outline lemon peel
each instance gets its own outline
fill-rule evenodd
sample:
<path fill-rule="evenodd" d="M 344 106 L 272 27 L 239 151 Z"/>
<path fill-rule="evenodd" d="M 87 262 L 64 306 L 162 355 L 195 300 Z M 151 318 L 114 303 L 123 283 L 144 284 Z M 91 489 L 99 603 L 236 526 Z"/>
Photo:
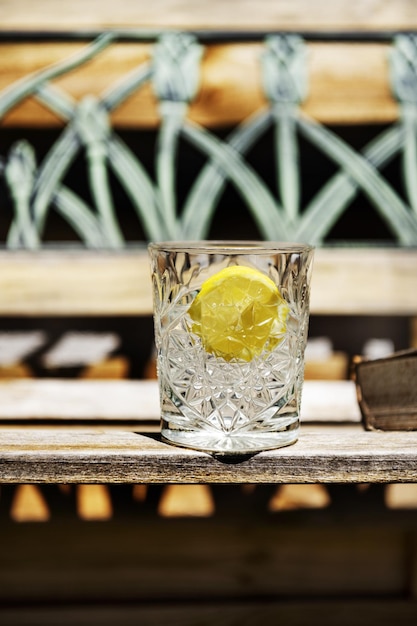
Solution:
<path fill-rule="evenodd" d="M 267 275 L 251 267 L 234 265 L 226 267 L 205 281 L 190 307 L 188 312 L 193 322 L 192 331 L 200 337 L 204 348 L 208 352 L 229 361 L 236 359 L 249 362 L 265 350 L 271 350 L 279 344 L 285 334 L 289 308 L 275 283 Z"/>

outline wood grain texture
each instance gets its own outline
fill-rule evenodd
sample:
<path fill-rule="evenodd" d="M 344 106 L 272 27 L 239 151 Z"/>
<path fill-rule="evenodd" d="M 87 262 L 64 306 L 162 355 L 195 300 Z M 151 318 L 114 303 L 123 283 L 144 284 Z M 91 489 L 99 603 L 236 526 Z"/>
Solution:
<path fill-rule="evenodd" d="M 39 253 L 4 251 L 0 253 L 0 264 L 5 263 L 0 279 L 2 294 L 0 309 L 1 314 L 22 315 L 124 315 L 150 314 L 152 310 L 152 298 L 149 260 L 145 249 L 118 253 L 92 252 L 85 250 L 71 250 L 65 249 L 44 251 Z"/>
<path fill-rule="evenodd" d="M 64 315 L 151 315 L 153 310 L 149 260 L 146 250 L 142 248 L 120 252 L 96 252 L 80 249 L 61 249 L 36 252 L 22 251 L 0 251 L 0 315 Z M 413 249 L 375 248 L 353 248 L 321 248 L 316 250 L 311 288 L 311 312 L 316 314 L 341 315 L 415 315 L 417 311 L 417 251 Z"/>
<path fill-rule="evenodd" d="M 97 422 L 119 422 L 128 421 L 142 424 L 159 424 L 159 395 L 156 381 L 117 379 L 102 380 L 92 379 L 67 379 L 47 378 L 45 379 L 11 379 L 0 382 L 0 421 L 5 422 L 20 420 L 36 422 L 40 420 L 82 422 L 88 421 Z"/>
<path fill-rule="evenodd" d="M 303 112 L 319 121 L 330 124 L 347 123 L 389 123 L 398 118 L 398 107 L 389 89 L 388 44 L 354 43 L 311 43 L 307 45 L 307 68 L 309 79 L 308 97 L 302 104 Z M 219 127 L 237 124 L 267 105 L 262 92 L 260 67 L 261 43 L 224 45 L 207 45 L 203 59 L 199 92 L 188 113 L 189 120 L 208 127 Z M 112 45 L 86 64 L 55 80 L 54 84 L 77 101 L 90 94 L 98 96 L 151 56 L 151 46 L 146 44 L 117 43 Z M 26 76 L 72 56 L 84 47 L 81 43 L 21 43 L 0 43 L 0 92 Z M 156 128 L 161 120 L 151 84 L 146 84 L 111 113 L 112 124 L 119 128 Z M 2 120 L 2 126 L 56 127 L 62 125 L 62 120 L 33 98 L 28 98 L 8 112 Z"/>
<path fill-rule="evenodd" d="M 255 4 L 248 0 L 213 0 L 209 3 L 196 2 L 192 0 L 157 0 L 152 3 L 136 3 L 129 0 L 119 0 L 116 11 L 112 0 L 63 0 L 58 3 L 54 0 L 38 0 L 36 4 L 29 0 L 3 0 L 0 4 L 0 23 L 3 30 L 23 29 L 28 31 L 37 30 L 123 27 L 134 28 L 141 27 L 156 28 L 171 27 L 175 28 L 264 29 L 354 29 L 365 30 L 386 29 L 407 29 L 417 25 L 417 19 L 414 0 L 354 0 L 334 0 L 330 4 L 325 0 L 286 0 L 278 2 L 271 0 L 258 0 Z"/>
<path fill-rule="evenodd" d="M 351 247 L 335 249 L 316 249 L 311 289 L 311 311 L 317 314 L 366 315 L 415 315 L 417 311 L 417 261 L 416 252 L 411 249 L 358 248 Z"/>
<path fill-rule="evenodd" d="M 52 0 L 40 0 L 35 4 L 29 0 L 3 0 L 0 4 L 0 23 L 2 31 L 80 31 L 110 29 L 148 29 L 150 33 L 164 29 L 270 32 L 275 31 L 307 32 L 350 31 L 366 32 L 379 31 L 412 30 L 417 28 L 417 14 L 413 0 L 379 0 L 371 3 L 366 0 L 336 0 L 330 4 L 323 0 L 300 0 L 280 2 L 261 0 L 255 5 L 247 0 L 212 0 L 209 4 L 175 0 L 159 0 L 146 6 L 126 0 L 119 1 L 116 12 L 110 0 L 74 0 L 57 3 Z M 308 99 L 304 106 L 305 112 L 326 123 L 381 123 L 393 121 L 398 115 L 397 105 L 389 94 L 386 44 L 354 45 L 313 43 L 309 48 L 309 69 L 311 80 Z M 257 65 L 259 44 L 210 46 L 204 59 L 200 94 L 190 111 L 190 118 L 209 127 L 237 123 L 264 104 Z M 56 85 L 66 90 L 77 100 L 87 93 L 98 94 L 149 55 L 147 45 L 119 44 L 108 49 L 86 66 L 58 80 Z M 6 43 L 1 46 L 0 65 L 0 90 L 25 75 L 75 52 L 82 43 L 21 44 Z M 151 89 L 146 88 L 133 96 L 113 113 L 113 124 L 122 127 L 155 127 L 158 122 L 158 114 Z M 3 122 L 10 125 L 58 126 L 60 121 L 31 98 L 25 103 L 13 109 Z"/>
<path fill-rule="evenodd" d="M 257 600 L 318 599 L 317 595 L 351 600 L 354 595 L 390 594 L 399 596 L 405 587 L 405 558 L 406 546 L 401 529 L 341 524 L 317 523 L 288 525 L 275 519 L 251 520 L 249 516 L 231 519 L 169 520 L 148 519 L 139 515 L 129 522 L 66 524 L 11 525 L 2 529 L 4 542 L 0 572 L 0 601 L 20 604 L 48 602 L 56 606 L 66 602 L 107 601 L 153 602 L 161 607 L 168 600 L 195 602 L 207 600 L 227 602 L 244 598 L 246 602 Z M 193 624 L 211 623 L 198 620 Z"/>
<path fill-rule="evenodd" d="M 315 521 L 310 517 L 308 524 L 284 524 L 276 519 L 258 519 L 254 521 L 243 515 L 232 519 L 160 520 L 139 515 L 127 522 L 70 524 L 16 524 L 3 527 L 2 566 L 0 570 L 0 608 L 58 608 L 72 604 L 74 608 L 91 608 L 96 603 L 119 603 L 119 608 L 140 604 L 145 614 L 135 624 L 176 624 L 187 604 L 193 618 L 185 624 L 269 624 L 255 618 L 255 613 L 261 603 L 268 607 L 273 600 L 278 613 L 288 605 L 288 616 L 294 615 L 294 623 L 320 625 L 321 621 L 297 621 L 295 605 L 332 602 L 352 603 L 356 599 L 369 600 L 384 596 L 384 602 L 404 597 L 410 575 L 405 564 L 410 557 L 404 531 L 382 525 L 360 527 L 356 522 L 330 524 L 321 519 Z M 245 620 L 241 611 L 232 620 L 231 608 L 244 601 L 251 621 Z M 171 601 L 182 611 L 174 612 L 169 620 L 169 612 L 155 610 L 170 607 Z M 209 602 L 214 609 L 207 614 L 200 612 Z M 83 621 L 74 620 L 70 623 L 90 624 L 87 612 Z M 115 618 L 112 624 L 126 623 Z M 376 622 L 358 621 L 367 626 Z M 312 615 L 316 618 L 321 614 L 315 611 Z M 37 624 L 50 624 L 41 620 Z"/>
<path fill-rule="evenodd" d="M 116 623 L 121 623 L 125 626 L 130 626 L 158 624 L 158 626 L 193 626 L 197 623 L 201 626 L 210 626 L 214 623 L 218 626 L 249 626 L 253 624 L 274 624 L 278 614 L 281 622 L 292 624 L 309 624 L 313 626 L 334 626 L 336 615 L 338 626 L 350 626 L 354 622 L 356 626 L 368 626 L 372 624 L 406 624 L 411 626 L 417 621 L 417 604 L 413 601 L 393 599 L 360 599 L 337 599 L 268 601 L 214 602 L 165 602 L 154 606 L 134 605 L 122 606 L 96 603 L 88 609 L 88 626 L 112 626 Z M 71 626 L 75 623 L 80 624 L 87 614 L 85 609 L 68 605 L 58 608 L 35 607 L 7 608 L 1 613 L 6 623 L 13 626 L 54 626 L 58 623 L 62 626 Z"/>
<path fill-rule="evenodd" d="M 369 430 L 417 430 L 417 350 L 403 350 L 395 353 L 385 358 L 357 360 L 355 364 L 355 378 L 357 385 L 358 401 L 363 417 L 364 427 Z"/>
<path fill-rule="evenodd" d="M 417 482 L 417 433 L 401 432 L 388 433 L 366 432 L 359 426 L 331 425 L 316 426 L 304 424 L 298 441 L 295 445 L 272 451 L 266 451 L 244 460 L 228 462 L 205 453 L 175 447 L 161 442 L 155 436 L 120 430 L 106 430 L 105 426 L 90 429 L 2 427 L 0 433 L 0 483 L 170 483 L 174 484 L 213 483 L 363 483 Z"/>

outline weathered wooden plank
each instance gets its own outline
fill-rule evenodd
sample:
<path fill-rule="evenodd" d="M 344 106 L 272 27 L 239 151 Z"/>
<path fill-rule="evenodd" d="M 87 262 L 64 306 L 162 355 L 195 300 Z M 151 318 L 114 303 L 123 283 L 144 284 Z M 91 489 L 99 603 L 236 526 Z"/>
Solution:
<path fill-rule="evenodd" d="M 7 608 L 2 612 L 5 622 L 10 626 L 54 626 L 58 623 L 62 626 L 71 626 L 75 623 L 80 624 L 88 613 L 89 626 L 112 626 L 116 623 L 121 623 L 125 626 L 137 626 L 137 624 L 158 624 L 158 626 L 193 626 L 197 623 L 201 626 L 210 626 L 214 623 L 218 626 L 249 626 L 253 624 L 273 624 L 279 615 L 279 621 L 292 624 L 307 624 L 325 626 L 334 626 L 336 615 L 338 626 L 350 626 L 354 622 L 356 626 L 368 626 L 372 624 L 414 624 L 417 619 L 417 605 L 413 601 L 385 598 L 361 599 L 326 600 L 322 598 L 318 600 L 266 601 L 218 602 L 166 602 L 155 605 L 110 605 L 106 602 L 93 604 L 88 609 L 66 605 L 60 608 L 35 606 L 28 608 Z"/>
<path fill-rule="evenodd" d="M 0 23 L 3 31 L 23 30 L 28 32 L 39 31 L 122 28 L 169 29 L 215 29 L 238 32 L 243 30 L 262 31 L 344 31 L 355 30 L 362 32 L 417 29 L 417 18 L 413 0 L 383 1 L 371 5 L 365 0 L 353 4 L 347 0 L 340 0 L 329 5 L 322 0 L 315 0 L 314 5 L 306 0 L 280 4 L 264 0 L 257 3 L 255 10 L 245 2 L 214 0 L 215 8 L 192 2 L 181 3 L 171 0 L 160 0 L 156 6 L 135 8 L 128 0 L 122 0 L 115 13 L 110 2 L 101 3 L 98 11 L 95 0 L 60 3 L 59 11 L 56 4 L 43 0 L 34 4 L 28 0 L 4 0 L 0 6 Z M 390 122 L 398 116 L 397 106 L 388 91 L 387 45 L 354 45 L 313 43 L 309 48 L 310 90 L 304 110 L 321 121 L 329 123 L 357 123 Z M 191 119 L 209 126 L 237 123 L 265 103 L 261 95 L 258 64 L 259 44 L 210 46 L 204 59 L 200 95 L 190 111 Z M 99 94 L 122 75 L 150 56 L 147 45 L 118 44 L 105 51 L 87 66 L 59 79 L 58 84 L 78 100 L 87 93 Z M 0 90 L 21 77 L 74 53 L 82 44 L 60 43 L 20 44 L 2 44 L 0 59 Z M 140 127 L 154 127 L 158 122 L 158 114 L 151 90 L 147 88 L 134 95 L 112 115 L 115 126 Z M 58 125 L 60 120 L 30 98 L 25 104 L 17 107 L 6 116 L 5 123 L 12 125 Z"/>
<path fill-rule="evenodd" d="M 160 416 L 158 387 L 156 381 L 133 380 L 117 380 L 23 379 L 15 380 L 11 379 L 0 383 L 0 422 L 7 423 L 23 420 L 27 422 L 47 421 L 96 422 L 112 422 L 119 423 L 125 421 L 136 423 L 142 428 L 146 425 L 158 426 Z M 302 422 L 321 421 L 344 422 L 360 422 L 360 414 L 353 381 L 305 381 L 302 404 Z"/>
<path fill-rule="evenodd" d="M 407 577 L 406 565 L 408 548 L 402 529 L 383 525 L 361 526 L 356 522 L 331 524 L 322 519 L 316 523 L 290 525 L 268 518 L 254 520 L 244 515 L 230 519 L 158 520 L 137 515 L 129 521 L 70 525 L 66 523 L 8 525 L 2 529 L 3 544 L 0 577 L 0 602 L 20 602 L 22 607 L 33 601 L 39 606 L 42 601 L 56 606 L 66 602 L 107 601 L 182 601 L 195 602 L 207 600 L 226 601 L 244 599 L 247 603 L 256 599 L 295 600 L 317 600 L 317 596 L 337 599 L 387 594 L 398 598 L 406 591 Z"/>
<path fill-rule="evenodd" d="M 391 430 L 417 430 L 417 389 L 416 385 L 417 373 L 417 350 L 403 350 L 390 355 L 386 358 L 359 360 L 355 363 L 355 377 L 357 385 L 358 401 L 363 417 L 363 424 L 366 429 Z"/>
<path fill-rule="evenodd" d="M 4 263 L 0 278 L 2 297 L 0 301 L 0 312 L 4 315 L 124 315 L 150 314 L 152 310 L 150 267 L 146 250 L 127 251 L 116 254 L 84 250 L 63 250 L 43 251 L 39 253 L 4 251 L 0 253 L 0 265 Z"/>
<path fill-rule="evenodd" d="M 139 423 L 142 425 L 159 423 L 159 395 L 156 381 L 136 380 L 95 380 L 57 379 L 50 379 L 9 379 L 0 383 L 0 418 L 2 422 L 21 420 L 35 422 L 39 420 L 66 421 L 126 421 Z"/>
<path fill-rule="evenodd" d="M 132 249 L 121 252 L 103 252 L 62 248 L 37 252 L 0 250 L 0 315 L 64 315 L 150 315 L 153 311 L 149 260 L 145 248 Z M 316 314 L 389 315 L 415 315 L 417 308 L 417 250 L 393 248 L 318 248 L 315 253 L 311 293 L 311 311 Z"/>
<path fill-rule="evenodd" d="M 260 29 L 347 29 L 371 30 L 380 29 L 408 29 L 417 24 L 414 0 L 380 0 L 371 3 L 367 0 L 334 0 L 331 4 L 324 0 L 293 0 L 289 2 L 276 2 L 269 0 L 258 0 L 255 5 L 244 0 L 211 0 L 210 4 L 186 0 L 159 0 L 155 3 L 133 3 L 129 0 L 119 0 L 116 12 L 112 0 L 64 0 L 58 3 L 47 0 L 38 0 L 35 5 L 31 0 L 2 0 L 0 7 L 0 24 L 4 30 L 23 29 L 29 31 L 59 29 L 71 29 L 121 27 L 133 28 L 138 27 L 160 28 L 167 27 L 179 28 Z"/>
<path fill-rule="evenodd" d="M 398 118 L 398 106 L 391 94 L 389 86 L 388 43 L 309 43 L 307 49 L 307 67 L 309 78 L 308 98 L 301 106 L 306 114 L 326 123 L 389 123 Z M 228 45 L 207 45 L 203 59 L 199 94 L 189 109 L 189 119 L 209 127 L 237 124 L 267 104 L 261 89 L 260 58 L 262 47 L 260 42 Z M 98 96 L 151 56 L 151 47 L 147 44 L 118 43 L 109 47 L 88 63 L 57 79 L 55 84 L 77 101 L 90 94 Z M 26 76 L 72 56 L 84 46 L 80 43 L 21 43 L 0 43 L 0 92 Z M 152 87 L 148 85 L 133 94 L 111 114 L 112 123 L 119 128 L 156 128 L 160 119 Z M 62 125 L 62 121 L 32 97 L 15 106 L 4 118 L 1 125 L 8 126 L 54 127 Z"/>
<path fill-rule="evenodd" d="M 65 428 L 18 428 L 2 427 L 0 434 L 0 482 L 7 483 L 211 483 L 368 483 L 417 482 L 417 432 L 402 432 L 384 433 L 364 431 L 360 426 L 330 425 L 313 426 L 304 424 L 298 441 L 295 445 L 272 451 L 266 451 L 240 461 L 231 463 L 205 453 L 175 447 L 161 442 L 155 436 L 100 427 L 87 429 Z"/>
<path fill-rule="evenodd" d="M 402 249 L 360 248 L 348 247 L 350 248 L 326 249 L 316 249 L 311 290 L 311 311 L 316 314 L 389 315 L 415 315 L 417 310 L 417 251 L 412 249 Z"/>

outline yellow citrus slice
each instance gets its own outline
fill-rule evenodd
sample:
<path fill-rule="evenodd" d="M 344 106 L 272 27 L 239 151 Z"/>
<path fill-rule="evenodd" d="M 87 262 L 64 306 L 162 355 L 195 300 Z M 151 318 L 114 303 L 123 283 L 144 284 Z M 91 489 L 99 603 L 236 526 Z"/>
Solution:
<path fill-rule="evenodd" d="M 286 324 L 289 308 L 276 285 L 269 277 L 258 270 L 244 266 L 230 266 L 223 269 L 205 281 L 189 309 L 189 314 L 194 323 L 191 330 L 201 338 L 205 350 L 228 361 L 235 359 L 249 361 L 266 349 L 272 350 L 282 339 L 286 331 Z"/>

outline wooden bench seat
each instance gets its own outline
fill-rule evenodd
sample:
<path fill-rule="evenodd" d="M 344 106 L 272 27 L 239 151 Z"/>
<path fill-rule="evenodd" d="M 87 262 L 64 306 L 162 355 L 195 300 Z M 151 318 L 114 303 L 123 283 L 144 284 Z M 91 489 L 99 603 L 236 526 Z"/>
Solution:
<path fill-rule="evenodd" d="M 0 483 L 7 483 L 150 483 L 172 483 L 179 484 L 202 483 L 368 483 L 417 482 L 417 432 L 365 432 L 362 426 L 353 381 L 305 381 L 300 440 L 293 446 L 275 451 L 267 451 L 247 459 L 223 459 L 203 453 L 169 446 L 159 440 L 159 414 L 157 381 L 89 381 L 29 380 L 4 383 L 0 386 Z"/>
<path fill-rule="evenodd" d="M 416 534 L 417 432 L 368 432 L 363 428 L 353 380 L 305 380 L 300 437 L 295 445 L 234 461 L 165 444 L 160 440 L 157 381 L 129 380 L 9 379 L 0 380 L 0 526 L 2 533 L 0 580 L 0 623 L 9 626 L 20 624 L 182 624 L 329 624 L 415 624 L 417 612 L 417 547 Z M 1 121 L 7 149 L 26 134 L 52 142 L 79 115 L 78 106 L 93 95 L 109 107 L 110 133 L 127 139 L 136 133 L 155 133 L 162 116 L 150 84 L 131 92 L 130 79 L 151 55 L 151 43 L 162 30 L 175 29 L 200 33 L 207 45 L 201 68 L 201 90 L 190 104 L 188 118 L 220 136 L 268 104 L 257 64 L 267 32 L 307 33 L 309 92 L 299 109 L 320 123 L 335 126 L 375 125 L 377 132 L 401 119 L 401 104 L 394 96 L 387 59 L 395 33 L 417 29 L 414 0 L 366 2 L 302 0 L 292 3 L 259 2 L 248 12 L 244 3 L 215 0 L 202 4 L 165 0 L 145 6 L 120 0 L 116 13 L 110 0 L 76 0 L 60 3 L 5 0 L 0 5 L 0 91 L 17 85 L 17 103 L 9 109 L 7 96 L 2 102 L 7 110 Z M 146 244 L 124 244 L 118 252 L 41 242 L 39 250 L 0 248 L 0 317 L 17 322 L 54 318 L 149 318 L 153 313 Z M 386 245 L 362 240 L 362 245 L 320 245 L 316 251 L 312 284 L 311 315 L 361 319 L 365 316 L 403 318 L 409 326 L 409 344 L 417 347 L 417 249 L 390 241 Z M 19 100 L 19 79 L 48 70 L 52 62 L 63 62 L 67 69 L 39 91 Z M 211 499 L 203 514 L 194 507 L 168 514 L 165 497 L 176 488 L 186 490 L 194 506 L 198 489 L 205 488 Z M 23 489 L 35 491 L 43 506 L 42 524 L 16 512 L 16 502 Z M 108 496 L 108 508 L 102 518 L 81 514 L 83 495 L 99 488 Z M 413 489 L 407 502 L 393 511 L 386 496 L 390 487 Z M 355 138 L 360 167 L 367 167 L 371 134 Z M 321 497 L 309 501 L 287 496 L 292 487 L 314 490 Z M 377 143 L 382 153 L 370 151 L 376 169 L 387 166 L 387 144 Z M 343 188 L 366 185 L 367 178 L 350 169 Z M 102 31 L 112 44 L 87 59 L 86 42 L 100 48 Z M 357 210 L 358 234 L 365 220 L 360 197 Z M 1 215 L 6 240 L 12 211 Z M 73 54 L 81 54 L 85 62 L 71 68 Z M 401 204 L 403 189 L 390 198 Z M 96 218 L 94 201 L 87 217 Z M 237 40 L 227 41 L 229 28 Z"/>
<path fill-rule="evenodd" d="M 416 480 L 415 463 L 417 451 L 415 433 L 372 434 L 363 432 L 352 381 L 345 381 L 335 392 L 331 382 L 319 383 L 314 394 L 314 381 L 306 381 L 304 411 L 308 422 L 315 420 L 324 422 L 317 426 L 305 425 L 299 443 L 286 450 L 264 453 L 238 465 L 221 464 L 207 455 L 173 448 L 148 435 L 134 432 L 158 430 L 158 400 L 155 382 L 131 381 L 34 381 L 5 381 L 0 387 L 0 405 L 2 465 L 0 482 L 126 482 L 256 482 L 404 482 Z M 79 250 L 5 251 L 0 254 L 0 287 L 2 294 L 0 312 L 4 315 L 60 315 L 99 314 L 152 315 L 152 304 L 148 257 L 145 248 L 114 253 Z M 311 306 L 312 314 L 374 314 L 412 316 L 417 310 L 417 252 L 412 249 L 385 248 L 323 248 L 316 251 Z M 76 423 L 95 427 L 92 431 L 74 428 Z M 340 425 L 353 420 L 354 426 Z"/>
<path fill-rule="evenodd" d="M 73 316 L 152 315 L 152 299 L 149 260 L 145 246 L 139 246 L 121 251 L 93 251 L 62 246 L 54 249 L 44 249 L 40 251 L 0 250 L 0 316 Z M 417 249 L 393 247 L 319 247 L 315 253 L 311 292 L 311 313 L 317 315 L 384 315 L 413 317 L 417 311 Z"/>
<path fill-rule="evenodd" d="M 170 446 L 136 427 L 135 432 L 103 426 L 84 428 L 21 428 L 3 427 L 0 431 L 0 479 L 2 483 L 77 483 L 117 483 L 168 484 L 217 483 L 222 484 L 295 483 L 372 483 L 417 482 L 417 432 L 375 433 L 364 432 L 360 426 L 327 425 L 304 425 L 299 440 L 294 446 L 274 451 L 265 451 L 249 459 L 241 460 L 216 458 L 204 453 Z"/>

